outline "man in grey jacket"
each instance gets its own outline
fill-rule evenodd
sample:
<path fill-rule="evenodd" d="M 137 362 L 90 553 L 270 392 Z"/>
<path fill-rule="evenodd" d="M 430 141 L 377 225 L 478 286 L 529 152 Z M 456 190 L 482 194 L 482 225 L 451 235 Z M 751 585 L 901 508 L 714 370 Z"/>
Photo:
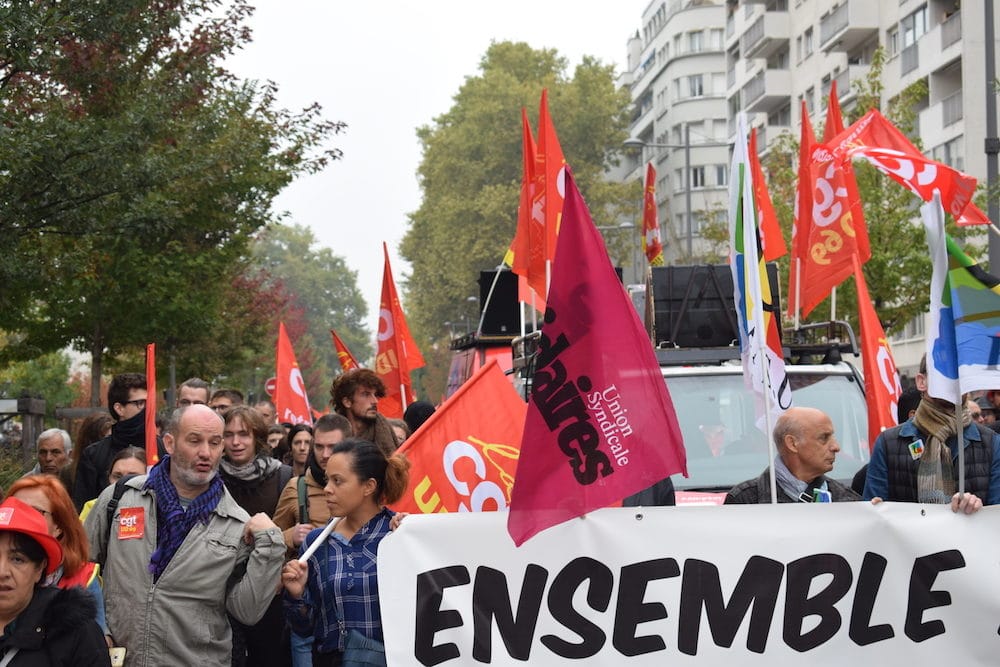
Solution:
<path fill-rule="evenodd" d="M 104 586 L 108 624 L 116 644 L 127 648 L 128 664 L 142 667 L 161 665 L 231 665 L 232 637 L 226 611 L 248 626 L 256 623 L 265 612 L 280 581 L 285 548 L 281 532 L 263 512 L 251 517 L 234 502 L 217 475 L 223 448 L 223 420 L 206 405 L 192 405 L 179 410 L 163 438 L 168 455 L 146 475 L 127 480 L 109 520 L 109 505 L 116 491 L 114 485 L 104 490 L 85 522 L 92 559 L 103 564 Z"/>

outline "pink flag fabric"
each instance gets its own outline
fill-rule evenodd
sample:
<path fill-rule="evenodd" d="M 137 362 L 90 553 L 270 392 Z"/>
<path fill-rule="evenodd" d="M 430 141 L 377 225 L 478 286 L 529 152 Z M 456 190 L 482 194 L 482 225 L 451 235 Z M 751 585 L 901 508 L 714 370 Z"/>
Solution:
<path fill-rule="evenodd" d="M 583 199 L 568 171 L 564 209 L 537 362 L 508 516 L 508 532 L 518 546 L 543 529 L 617 502 L 679 471 L 686 475 L 686 457 L 676 414 L 647 335 L 628 296 L 620 284 Z"/>

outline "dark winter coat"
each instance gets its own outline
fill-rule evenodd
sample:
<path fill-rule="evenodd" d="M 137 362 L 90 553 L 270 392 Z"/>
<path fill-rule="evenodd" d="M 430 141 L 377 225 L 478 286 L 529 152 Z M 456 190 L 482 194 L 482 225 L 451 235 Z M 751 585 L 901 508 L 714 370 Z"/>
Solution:
<path fill-rule="evenodd" d="M 109 652 L 103 633 L 95 620 L 96 610 L 92 595 L 81 588 L 60 589 L 53 587 L 36 587 L 31 601 L 0 639 L 0 660 L 9 650 L 18 649 L 9 667 L 89 667 L 110 666 Z"/>
<path fill-rule="evenodd" d="M 742 482 L 729 491 L 724 502 L 728 504 L 763 504 L 770 503 L 770 472 L 766 469 L 759 477 Z M 836 480 L 829 478 L 825 478 L 833 502 L 845 502 L 862 500 L 861 496 Z M 787 503 L 796 502 L 796 499 L 791 498 L 779 487 L 777 497 L 778 503 Z"/>

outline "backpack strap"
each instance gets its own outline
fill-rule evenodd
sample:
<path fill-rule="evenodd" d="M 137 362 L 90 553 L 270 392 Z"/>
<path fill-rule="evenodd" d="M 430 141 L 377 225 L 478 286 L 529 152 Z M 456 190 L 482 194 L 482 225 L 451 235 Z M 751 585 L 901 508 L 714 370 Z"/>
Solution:
<path fill-rule="evenodd" d="M 122 477 L 116 482 L 113 494 L 107 505 L 107 524 L 112 527 L 115 511 L 126 489 L 126 484 L 131 478 L 138 476 L 135 474 L 129 474 Z"/>
<path fill-rule="evenodd" d="M 297 478 L 297 493 L 299 512 L 299 524 L 305 524 L 310 523 L 308 502 L 307 487 L 305 473 Z"/>

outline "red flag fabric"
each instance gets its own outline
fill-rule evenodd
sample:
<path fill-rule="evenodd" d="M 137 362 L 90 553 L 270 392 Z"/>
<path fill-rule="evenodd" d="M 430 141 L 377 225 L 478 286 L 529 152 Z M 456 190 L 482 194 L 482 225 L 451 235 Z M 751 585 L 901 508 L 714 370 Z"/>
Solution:
<path fill-rule="evenodd" d="M 536 187 L 532 204 L 532 216 L 542 215 L 544 220 L 546 257 L 549 262 L 554 260 L 559 229 L 563 211 L 565 187 L 566 164 L 553 121 L 549 113 L 547 89 L 543 89 L 540 104 L 538 138 L 536 149 L 535 179 Z"/>
<path fill-rule="evenodd" d="M 157 396 L 155 361 L 155 344 L 151 343 L 146 346 L 146 371 L 147 399 L 145 411 L 145 445 L 147 469 L 159 462 L 157 439 L 157 433 L 155 420 L 156 416 Z"/>
<path fill-rule="evenodd" d="M 757 149 L 756 128 L 751 131 L 749 146 L 749 158 L 754 199 L 757 215 L 759 234 L 763 253 L 762 257 L 765 262 L 773 261 L 787 253 L 787 248 L 774 207 L 767 188 Z"/>
<path fill-rule="evenodd" d="M 644 190 L 643 228 L 642 247 L 650 266 L 660 266 L 664 265 L 663 247 L 660 235 L 655 185 L 656 179 L 656 170 L 651 161 L 647 165 Z"/>
<path fill-rule="evenodd" d="M 808 241 L 812 226 L 812 198 L 810 170 L 812 148 L 816 142 L 805 100 L 801 104 L 801 122 L 798 175 L 792 232 L 792 255 L 789 269 L 788 316 L 793 318 L 799 307 L 801 296 L 798 285 L 802 283 L 801 277 L 809 259 Z"/>
<path fill-rule="evenodd" d="M 935 191 L 939 192 L 945 209 L 960 224 L 987 224 L 989 218 L 971 202 L 977 183 L 975 178 L 941 163 L 925 157 L 906 136 L 877 110 L 873 109 L 830 141 L 824 150 L 814 152 L 813 161 L 824 162 L 832 160 L 841 162 L 857 157 L 866 159 L 882 172 L 914 192 L 924 201 L 931 201 Z"/>
<path fill-rule="evenodd" d="M 383 242 L 384 258 L 384 270 L 377 339 L 377 351 L 374 371 L 386 385 L 386 397 L 379 400 L 379 412 L 388 418 L 402 418 L 405 407 L 414 401 L 410 372 L 426 364 L 413 339 L 407 324 L 397 293 L 391 270 L 387 246 Z"/>
<path fill-rule="evenodd" d="M 832 137 L 844 131 L 843 119 L 839 102 L 836 81 L 832 81 L 830 89 L 826 123 L 824 129 L 824 143 L 828 142 Z M 867 227 L 863 212 L 863 206 L 852 207 L 853 223 L 853 229 L 855 233 L 855 243 L 861 264 L 867 262 L 871 257 L 870 245 Z M 848 201 L 860 203 L 860 195 L 852 165 L 848 163 L 844 165 L 846 187 L 848 194 Z"/>
<path fill-rule="evenodd" d="M 522 107 L 522 179 L 516 233 L 505 261 L 519 277 L 519 300 L 528 303 L 534 301 L 539 310 L 544 311 L 544 296 L 546 292 L 546 265 L 544 216 L 532 216 L 532 206 L 535 189 L 535 174 L 536 146 L 526 111 Z M 531 289 L 536 293 L 532 298 Z"/>
<path fill-rule="evenodd" d="M 410 461 L 409 486 L 402 498 L 391 509 L 413 513 L 425 513 L 506 510 L 509 506 L 527 406 L 494 360 L 490 360 L 456 391 L 397 451 Z"/>
<path fill-rule="evenodd" d="M 616 502 L 678 472 L 686 472 L 686 459 L 676 415 L 647 335 L 628 296 L 620 285 L 599 233 L 572 178 L 567 171 L 565 211 L 541 337 L 536 370 L 521 443 L 521 456 L 514 482 L 507 529 L 517 546 L 546 528 Z"/>
<path fill-rule="evenodd" d="M 276 386 L 274 398 L 278 422 L 296 424 L 301 423 L 312 424 L 312 411 L 307 396 L 306 387 L 283 321 L 279 326 L 276 356 Z"/>
<path fill-rule="evenodd" d="M 343 372 L 347 372 L 359 368 L 360 366 L 355 358 L 345 344 L 332 328 L 330 331 L 339 362 Z"/>
<path fill-rule="evenodd" d="M 888 341 L 869 294 L 860 261 L 855 257 L 855 279 L 857 288 L 866 401 L 868 406 L 868 428 L 869 448 L 873 447 L 876 439 L 882 431 L 897 424 L 897 404 L 902 392 L 899 376 Z"/>

